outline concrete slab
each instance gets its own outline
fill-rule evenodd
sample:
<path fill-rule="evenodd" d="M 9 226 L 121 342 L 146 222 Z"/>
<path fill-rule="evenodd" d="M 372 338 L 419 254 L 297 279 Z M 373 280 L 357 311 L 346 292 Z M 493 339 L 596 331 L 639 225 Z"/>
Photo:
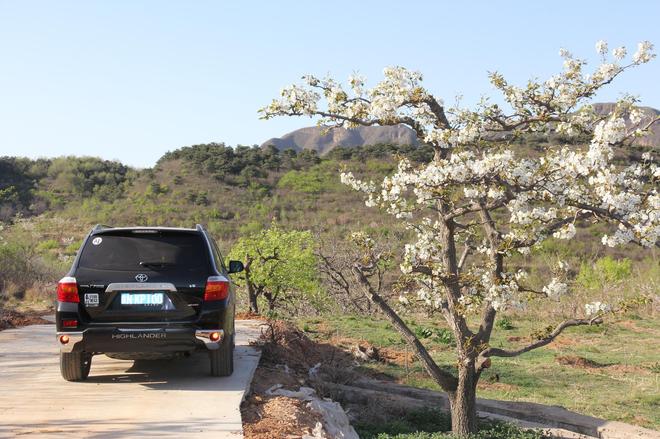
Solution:
<path fill-rule="evenodd" d="M 206 437 L 239 439 L 243 438 L 240 405 L 260 358 L 260 351 L 247 345 L 259 335 L 259 321 L 237 321 L 237 334 L 235 356 L 235 371 L 231 377 L 219 378 L 209 376 L 209 357 L 203 352 L 190 357 L 168 361 L 145 361 L 139 362 L 115 360 L 101 355 L 94 357 L 89 379 L 85 382 L 75 383 L 65 381 L 60 377 L 58 349 L 55 343 L 54 325 L 37 325 L 0 332 L 0 437 L 9 437 L 31 435 L 41 437 L 78 437 L 95 438 L 120 437 Z"/>

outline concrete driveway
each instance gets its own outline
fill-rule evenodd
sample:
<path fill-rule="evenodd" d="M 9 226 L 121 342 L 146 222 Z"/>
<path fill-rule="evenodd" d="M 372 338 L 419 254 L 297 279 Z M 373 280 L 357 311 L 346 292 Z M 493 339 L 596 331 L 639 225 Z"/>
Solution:
<path fill-rule="evenodd" d="M 93 358 L 90 376 L 86 382 L 66 382 L 60 377 L 58 349 L 55 343 L 55 325 L 37 325 L 0 332 L 0 438 L 30 435 L 41 437 L 190 437 L 243 438 L 240 405 L 251 380 L 259 359 L 259 352 L 247 344 L 259 336 L 259 321 L 237 321 L 237 332 L 234 373 L 231 377 L 219 378 L 209 376 L 209 360 L 205 353 L 196 354 L 188 358 L 168 361 L 145 361 L 139 362 L 115 360 L 102 355 Z"/>

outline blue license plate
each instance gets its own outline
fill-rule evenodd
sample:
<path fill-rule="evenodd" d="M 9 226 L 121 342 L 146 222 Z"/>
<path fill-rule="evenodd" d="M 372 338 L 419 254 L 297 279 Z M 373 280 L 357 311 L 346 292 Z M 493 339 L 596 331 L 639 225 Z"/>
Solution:
<path fill-rule="evenodd" d="M 164 295 L 162 292 L 148 293 L 137 293 L 130 292 L 126 293 L 121 293 L 121 305 L 139 305 L 148 306 L 163 305 Z"/>

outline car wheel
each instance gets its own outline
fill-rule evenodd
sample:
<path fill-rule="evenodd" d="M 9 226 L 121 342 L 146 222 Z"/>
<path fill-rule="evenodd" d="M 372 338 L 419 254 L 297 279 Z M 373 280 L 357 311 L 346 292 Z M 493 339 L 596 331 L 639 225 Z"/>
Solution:
<path fill-rule="evenodd" d="M 220 377 L 229 376 L 233 373 L 233 349 L 232 344 L 233 337 L 225 337 L 217 350 L 209 350 L 211 370 L 211 375 Z"/>
<path fill-rule="evenodd" d="M 61 374 L 64 379 L 68 381 L 84 381 L 88 377 L 91 367 L 92 355 L 88 353 L 78 352 L 65 353 L 61 352 L 60 355 L 60 364 Z"/>

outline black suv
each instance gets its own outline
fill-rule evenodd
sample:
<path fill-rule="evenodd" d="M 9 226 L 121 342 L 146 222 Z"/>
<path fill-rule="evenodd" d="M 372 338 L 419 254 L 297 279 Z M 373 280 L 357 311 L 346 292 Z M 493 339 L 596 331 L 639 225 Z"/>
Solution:
<path fill-rule="evenodd" d="M 235 292 L 228 274 L 243 271 L 243 263 L 231 260 L 227 270 L 217 246 L 200 224 L 195 229 L 156 227 L 139 227 L 119 228 L 97 225 L 86 237 L 69 272 L 58 284 L 56 317 L 57 341 L 60 346 L 60 365 L 63 378 L 70 381 L 85 380 L 89 374 L 92 356 L 98 353 L 120 359 L 145 359 L 166 358 L 189 354 L 198 349 L 207 350 L 210 357 L 211 375 L 228 377 L 233 371 Z"/>

